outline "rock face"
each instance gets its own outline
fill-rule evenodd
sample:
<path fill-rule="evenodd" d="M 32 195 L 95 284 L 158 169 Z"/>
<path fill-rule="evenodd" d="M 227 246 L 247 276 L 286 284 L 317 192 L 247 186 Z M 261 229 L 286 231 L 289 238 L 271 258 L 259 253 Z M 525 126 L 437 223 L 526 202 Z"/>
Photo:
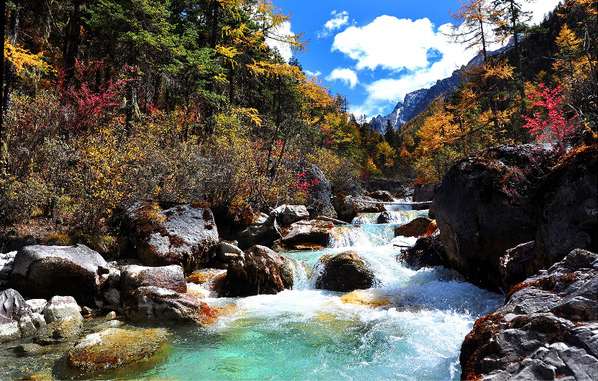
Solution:
<path fill-rule="evenodd" d="M 338 291 L 349 292 L 358 289 L 366 289 L 372 287 L 374 280 L 374 273 L 360 257 L 354 252 L 349 251 L 331 256 L 326 255 L 321 258 L 318 267 L 321 267 L 321 273 L 316 281 L 316 288 L 334 291 Z"/>
<path fill-rule="evenodd" d="M 122 293 L 127 294 L 133 294 L 135 290 L 141 287 L 154 286 L 163 288 L 182 293 L 187 292 L 187 285 L 185 281 L 185 277 L 181 266 L 175 265 L 156 267 L 151 267 L 132 265 L 124 267 L 121 272 L 120 280 Z"/>
<path fill-rule="evenodd" d="M 487 150 L 481 157 L 465 158 L 454 165 L 444 177 L 435 194 L 436 218 L 442 242 L 447 252 L 449 265 L 460 272 L 471 282 L 484 287 L 496 289 L 501 285 L 499 269 L 499 260 L 507 249 L 534 239 L 537 225 L 537 208 L 530 204 L 530 196 L 536 189 L 537 183 L 554 161 L 553 154 L 549 151 L 530 145 L 511 147 L 503 146 Z"/>
<path fill-rule="evenodd" d="M 133 237 L 139 257 L 145 265 L 152 266 L 180 265 L 189 273 L 199 265 L 208 261 L 212 252 L 216 249 L 219 241 L 219 236 L 212 211 L 208 208 L 201 205 L 192 204 L 190 205 L 180 205 L 163 211 L 155 205 L 146 205 L 129 212 L 129 216 Z"/>
<path fill-rule="evenodd" d="M 312 220 L 310 221 L 299 221 L 282 230 L 282 238 L 276 241 L 275 245 L 285 250 L 297 250 L 323 248 L 327 247 L 330 240 L 331 231 L 335 225 L 331 222 L 319 220 Z"/>
<path fill-rule="evenodd" d="M 82 244 L 74 246 L 44 246 L 40 245 L 28 246 L 20 250 L 15 257 L 13 269 L 11 276 L 11 286 L 26 296 L 47 298 L 57 295 L 71 295 L 82 304 L 93 305 L 95 296 L 99 295 L 100 284 L 99 273 L 106 269 L 108 265 L 101 255 Z"/>
<path fill-rule="evenodd" d="M 161 328 L 138 331 L 127 330 L 115 328 L 109 328 L 99 332 L 90 334 L 79 340 L 68 352 L 67 361 L 69 365 L 80 370 L 90 372 L 123 366 L 124 365 L 134 363 L 143 359 L 151 357 L 163 347 L 166 342 L 168 335 L 167 331 Z"/>
<path fill-rule="evenodd" d="M 419 238 L 414 246 L 408 249 L 402 256 L 398 257 L 399 261 L 403 263 L 408 267 L 415 270 L 425 267 L 446 266 L 447 258 L 446 252 L 439 237 L 438 233 L 425 237 Z"/>
<path fill-rule="evenodd" d="M 404 224 L 395 228 L 395 236 L 418 237 L 426 235 L 428 228 L 433 221 L 432 219 L 422 217 L 418 217 L 406 224 Z"/>
<path fill-rule="evenodd" d="M 535 264 L 537 269 L 546 268 L 561 259 L 575 248 L 583 248 L 591 251 L 598 252 L 598 195 L 597 176 L 598 146 L 594 145 L 581 150 L 570 155 L 547 175 L 538 192 L 541 211 L 536 239 L 536 257 Z"/>
<path fill-rule="evenodd" d="M 326 217 L 337 218 L 337 214 L 332 204 L 332 192 L 331 185 L 320 168 L 313 164 L 304 165 L 303 175 L 300 181 L 309 185 L 309 198 L 307 208 L 311 218 L 315 218 L 321 215 Z"/>
<path fill-rule="evenodd" d="M 293 270 L 281 255 L 266 247 L 257 245 L 249 249 L 241 256 L 237 259 L 233 260 L 229 265 L 223 292 L 226 296 L 246 296 L 262 294 L 275 294 L 285 289 L 293 288 Z"/>
<path fill-rule="evenodd" d="M 460 359 L 462 370 L 462 379 L 478 379 L 499 380 L 514 379 L 521 380 L 544 379 L 548 380 L 561 379 L 594 380 L 598 366 L 598 254 L 576 248 L 560 262 L 517 285 L 513 290 L 504 306 L 477 321 L 471 333 L 467 335 L 461 349 Z"/>
<path fill-rule="evenodd" d="M 154 323 L 158 322 L 171 323 L 181 322 L 186 323 L 191 323 L 206 324 L 213 318 L 212 313 L 209 307 L 198 299 L 189 295 L 180 293 L 164 288 L 153 286 L 145 286 L 135 290 L 132 295 L 123 296 L 123 313 L 130 319 L 136 322 L 147 323 Z"/>

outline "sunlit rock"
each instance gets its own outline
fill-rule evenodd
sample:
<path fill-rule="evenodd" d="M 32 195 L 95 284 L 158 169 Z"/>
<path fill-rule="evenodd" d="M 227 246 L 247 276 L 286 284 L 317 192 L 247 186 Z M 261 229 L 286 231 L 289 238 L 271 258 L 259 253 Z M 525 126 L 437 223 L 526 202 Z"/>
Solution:
<path fill-rule="evenodd" d="M 69 350 L 67 358 L 68 364 L 77 369 L 90 372 L 100 370 L 119 367 L 128 364 L 134 363 L 153 356 L 166 344 L 168 333 L 166 329 L 159 328 L 140 331 L 136 331 L 113 328 L 109 328 L 99 332 L 88 335 L 78 341 L 73 348 Z"/>

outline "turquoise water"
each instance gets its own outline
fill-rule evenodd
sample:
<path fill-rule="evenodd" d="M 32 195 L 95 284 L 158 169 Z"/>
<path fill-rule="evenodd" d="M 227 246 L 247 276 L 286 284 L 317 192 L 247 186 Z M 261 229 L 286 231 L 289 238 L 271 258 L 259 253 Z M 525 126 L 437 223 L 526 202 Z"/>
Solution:
<path fill-rule="evenodd" d="M 393 225 L 361 225 L 357 227 L 342 227 L 334 234 L 337 238 L 328 250 L 282 253 L 295 259 L 296 287 L 275 295 L 263 295 L 244 298 L 205 300 L 212 306 L 235 306 L 212 327 L 177 331 L 171 354 L 152 370 L 141 374 L 130 374 L 130 378 L 157 378 L 173 380 L 238 379 L 309 380 L 397 379 L 412 380 L 440 380 L 459 379 L 460 373 L 458 358 L 461 344 L 476 318 L 498 307 L 503 301 L 503 296 L 485 291 L 465 282 L 454 272 L 441 268 L 413 271 L 405 268 L 394 259 L 399 252 L 392 244 Z M 377 276 L 376 287 L 366 292 L 385 300 L 391 304 L 378 308 L 342 303 L 341 294 L 313 289 L 318 269 L 314 267 L 322 255 L 349 250 L 354 250 L 371 265 Z M 411 212 L 410 219 L 423 213 Z"/>
<path fill-rule="evenodd" d="M 377 214 L 357 217 L 358 225 L 336 227 L 330 247 L 324 250 L 281 253 L 292 259 L 295 275 L 295 287 L 275 295 L 262 295 L 244 298 L 207 298 L 205 302 L 214 307 L 224 307 L 226 312 L 210 327 L 169 327 L 173 341 L 162 357 L 106 373 L 80 376 L 64 370 L 64 355 L 69 347 L 59 347 L 39 356 L 21 358 L 14 354 L 9 343 L 0 346 L 0 379 L 14 379 L 39 371 L 59 379 L 85 377 L 95 379 L 226 380 L 455 380 L 460 378 L 459 355 L 461 343 L 477 318 L 502 304 L 504 296 L 485 291 L 465 282 L 454 272 L 443 268 L 425 269 L 414 271 L 403 267 L 395 258 L 401 253 L 396 245 L 414 244 L 415 238 L 394 237 L 394 225 L 381 225 L 366 223 L 366 218 L 375 221 Z M 375 308 L 359 304 L 346 304 L 340 299 L 345 294 L 313 289 L 319 270 L 317 264 L 321 255 L 341 252 L 352 249 L 370 264 L 376 275 L 375 288 L 360 292 L 367 298 L 383 301 L 385 305 Z M 397 210 L 392 212 L 394 221 L 406 222 L 427 212 Z M 88 327 L 91 333 L 99 328 Z M 122 328 L 135 328 L 123 324 Z M 100 324 L 119 323 L 115 321 Z"/>

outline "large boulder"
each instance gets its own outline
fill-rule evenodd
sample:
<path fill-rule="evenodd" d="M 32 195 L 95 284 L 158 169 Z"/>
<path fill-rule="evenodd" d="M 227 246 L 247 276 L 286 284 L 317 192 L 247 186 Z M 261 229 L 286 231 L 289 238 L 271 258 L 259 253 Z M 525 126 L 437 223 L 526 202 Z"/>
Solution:
<path fill-rule="evenodd" d="M 536 269 L 545 269 L 560 260 L 575 248 L 583 248 L 594 252 L 598 252 L 598 193 L 597 178 L 598 146 L 594 145 L 574 152 L 567 157 L 560 163 L 546 176 L 537 194 L 541 212 L 539 218 L 539 225 L 535 236 L 536 244 L 536 256 L 535 263 Z"/>
<path fill-rule="evenodd" d="M 481 156 L 465 158 L 455 164 L 444 177 L 435 194 L 436 218 L 440 232 L 440 237 L 447 252 L 449 265 L 463 274 L 469 281 L 486 288 L 498 289 L 501 285 L 499 269 L 499 261 L 507 249 L 534 239 L 537 226 L 537 208 L 530 203 L 530 195 L 536 191 L 539 180 L 554 162 L 554 154 L 548 149 L 544 150 L 532 145 L 510 147 L 503 146 L 487 150 Z"/>
<path fill-rule="evenodd" d="M 108 265 L 100 254 L 82 244 L 74 246 L 46 246 L 40 245 L 28 246 L 18 251 L 14 261 L 13 270 L 11 276 L 11 286 L 24 295 L 31 297 L 49 298 L 55 295 L 71 295 L 80 303 L 93 306 L 95 297 L 99 296 L 100 286 L 100 274 L 107 271 Z"/>
<path fill-rule="evenodd" d="M 123 295 L 123 311 L 126 317 L 133 321 L 143 323 L 196 323 L 202 325 L 209 323 L 213 318 L 211 309 L 203 302 L 197 298 L 190 295 L 181 293 L 164 288 L 153 286 L 145 286 L 137 289 L 130 295 Z"/>
<path fill-rule="evenodd" d="M 312 220 L 310 221 L 299 221 L 282 230 L 282 236 L 279 240 L 275 241 L 275 247 L 284 250 L 310 250 L 327 247 L 330 240 L 331 232 L 334 227 L 332 222 L 320 220 Z"/>
<path fill-rule="evenodd" d="M 187 273 L 207 262 L 218 244 L 219 236 L 212 211 L 207 207 L 201 204 L 190 204 L 180 205 L 164 210 L 154 204 L 133 207 L 128 213 L 128 222 L 131 226 L 132 239 L 135 245 L 139 257 L 145 265 L 152 266 L 181 265 Z"/>
<path fill-rule="evenodd" d="M 424 237 L 418 239 L 413 247 L 409 248 L 401 255 L 397 259 L 407 267 L 416 270 L 425 267 L 446 266 L 447 260 L 446 252 L 440 240 L 439 233 L 434 233 L 434 234 Z"/>
<path fill-rule="evenodd" d="M 293 284 L 293 271 L 288 262 L 281 256 L 267 247 L 257 245 L 245 251 L 243 255 L 233 261 L 229 264 L 225 282 L 223 294 L 227 296 L 246 296 L 262 294 L 275 294 L 286 289 L 292 288 Z"/>
<path fill-rule="evenodd" d="M 515 380 L 552 380 L 556 379 L 595 380 L 598 366 L 598 255 L 588 251 L 575 249 L 560 262 L 517 285 L 512 291 L 504 306 L 478 320 L 462 345 L 460 359 L 463 379 Z"/>
<path fill-rule="evenodd" d="M 168 331 L 162 328 L 149 329 L 138 331 L 127 330 L 115 328 L 109 328 L 102 331 L 90 334 L 77 341 L 73 348 L 69 350 L 67 357 L 67 363 L 74 368 L 87 372 L 99 371 L 134 363 L 153 356 L 167 343 Z"/>
<path fill-rule="evenodd" d="M 350 292 L 359 289 L 366 289 L 372 287 L 375 279 L 374 273 L 364 261 L 354 252 L 349 251 L 333 255 L 323 255 L 317 266 L 321 272 L 316 280 L 316 288 L 334 291 Z"/>
<path fill-rule="evenodd" d="M 187 292 L 187 286 L 182 267 L 178 265 L 163 266 L 157 267 L 150 267 L 133 265 L 123 267 L 120 276 L 121 292 L 125 294 L 133 294 L 135 290 L 141 287 L 154 286 L 163 288 L 182 293 Z"/>

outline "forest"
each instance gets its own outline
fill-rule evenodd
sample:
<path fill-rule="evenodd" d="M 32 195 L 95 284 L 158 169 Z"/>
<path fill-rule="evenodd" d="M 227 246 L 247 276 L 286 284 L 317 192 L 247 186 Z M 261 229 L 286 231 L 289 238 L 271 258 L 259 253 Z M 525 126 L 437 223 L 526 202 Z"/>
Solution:
<path fill-rule="evenodd" d="M 51 1 L 32 0 L 27 2 L 5 1 L 2 6 L 3 51 L 2 92 L 0 131 L 0 227 L 24 235 L 34 232 L 59 243 L 83 242 L 104 253 L 116 245 L 113 220 L 122 204 L 140 199 L 166 203 L 203 202 L 230 214 L 232 220 L 247 221 L 255 213 L 286 203 L 304 202 L 310 185 L 302 180 L 309 163 L 322 169 L 336 194 L 350 194 L 360 181 L 373 177 L 396 177 L 419 183 L 435 183 L 456 160 L 494 145 L 548 142 L 564 153 L 569 141 L 593 135 L 598 127 L 596 33 L 596 2 L 591 0 L 567 0 L 539 26 L 528 27 L 526 15 L 515 0 L 467 1 L 455 14 L 455 40 L 480 51 L 481 62 L 464 70 L 462 85 L 453 93 L 443 95 L 401 129 L 380 134 L 348 112 L 347 100 L 306 75 L 296 57 L 287 62 L 267 45 L 267 38 L 286 42 L 298 53 L 308 47 L 300 35 L 280 35 L 277 28 L 290 17 L 267 0 L 85 0 Z M 489 37 L 511 42 L 508 49 L 492 55 L 486 51 Z"/>

